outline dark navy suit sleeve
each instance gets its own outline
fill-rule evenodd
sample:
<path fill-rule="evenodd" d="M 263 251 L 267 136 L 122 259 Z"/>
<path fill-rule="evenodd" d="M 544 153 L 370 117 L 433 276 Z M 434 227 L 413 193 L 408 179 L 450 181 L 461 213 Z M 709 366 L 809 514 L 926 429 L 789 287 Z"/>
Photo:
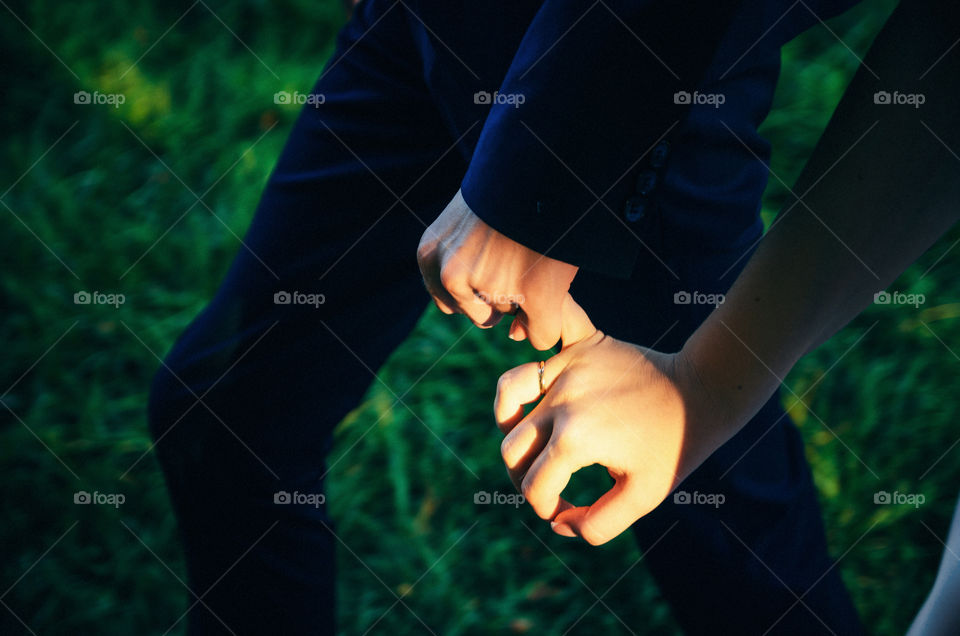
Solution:
<path fill-rule="evenodd" d="M 688 106 L 675 103 L 674 93 L 694 90 L 711 62 L 739 0 L 604 0 L 593 5 L 579 0 L 546 0 L 527 30 L 491 108 L 462 185 L 463 197 L 474 213 L 498 231 L 536 251 L 599 273 L 623 278 L 630 275 L 639 249 L 643 249 L 630 224 L 624 220 L 624 200 L 631 194 L 639 160 L 684 116 Z"/>

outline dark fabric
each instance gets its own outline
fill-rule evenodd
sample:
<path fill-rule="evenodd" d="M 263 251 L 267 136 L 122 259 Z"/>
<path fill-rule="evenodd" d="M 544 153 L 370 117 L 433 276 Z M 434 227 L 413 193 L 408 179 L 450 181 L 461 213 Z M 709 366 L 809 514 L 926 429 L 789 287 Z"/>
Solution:
<path fill-rule="evenodd" d="M 238 633 L 328 634 L 334 631 L 334 554 L 339 544 L 324 505 L 275 505 L 276 493 L 320 494 L 333 427 L 357 404 L 380 366 L 409 332 L 428 303 L 414 255 L 420 234 L 452 197 L 480 152 L 479 135 L 496 136 L 510 116 L 488 130 L 483 124 L 489 106 L 473 103 L 473 92 L 499 87 L 522 40 L 528 58 L 531 20 L 542 21 L 556 3 L 397 3 L 386 0 L 364 0 L 340 35 L 336 51 L 315 88 L 324 103 L 303 109 L 262 198 L 244 243 L 214 299 L 177 341 L 154 380 L 149 407 L 151 427 L 182 532 L 192 590 L 203 599 L 187 613 L 192 634 Z M 629 223 L 604 211 L 624 237 L 608 243 L 610 228 L 577 224 L 570 232 L 582 253 L 634 252 L 609 257 L 621 265 L 581 270 L 572 290 L 599 327 L 618 338 L 675 351 L 703 319 L 710 307 L 675 303 L 677 292 L 723 292 L 735 278 L 745 250 L 759 235 L 758 202 L 764 186 L 766 147 L 755 128 L 766 112 L 777 76 L 776 46 L 755 47 L 728 75 L 711 66 L 703 80 L 728 95 L 722 120 L 713 106 L 692 105 L 659 154 L 642 157 L 647 139 L 621 139 L 640 160 L 635 172 L 654 171 L 655 188 L 631 182 L 631 189 L 644 191 Z M 857 618 L 835 568 L 831 570 L 815 493 L 798 434 L 774 401 L 680 488 L 726 495 L 720 507 L 666 503 L 634 526 L 649 563 L 679 621 L 692 633 L 762 633 L 783 615 L 771 633 L 814 634 L 829 628 L 839 634 L 859 633 Z M 717 48 L 730 63 L 753 43 L 726 32 Z M 565 222 L 563 214 L 549 206 L 531 230 Z M 550 168 L 558 193 L 583 187 Z M 275 302 L 296 292 L 301 300 L 318 293 L 316 305 Z M 645 101 L 633 94 L 635 117 L 645 118 Z M 607 148 L 583 146 L 601 163 Z M 527 121 L 537 131 L 563 120 Z M 496 225 L 497 211 L 478 211 Z M 540 143 L 516 134 L 517 145 Z M 473 188 L 497 188 L 479 178 Z M 544 70 L 564 64 L 543 59 Z M 764 23 L 748 21 L 751 34 Z"/>
<path fill-rule="evenodd" d="M 541 253 L 608 275 L 628 277 L 640 248 L 622 204 L 631 191 L 637 160 L 662 138 L 673 139 L 675 124 L 693 111 L 688 130 L 696 130 L 703 115 L 711 122 L 712 135 L 700 139 L 707 173 L 688 173 L 688 197 L 710 197 L 719 191 L 730 209 L 724 210 L 722 236 L 748 229 L 766 172 L 743 171 L 730 182 L 711 172 L 727 164 L 743 170 L 745 145 L 756 145 L 754 130 L 766 114 L 772 87 L 764 77 L 752 82 L 759 69 L 777 63 L 780 46 L 819 19 L 829 18 L 856 3 L 851 0 L 800 3 L 778 0 L 764 2 L 631 0 L 585 3 L 574 0 L 546 0 L 525 32 L 498 91 L 504 95 L 523 95 L 523 105 L 493 104 L 462 187 L 464 198 L 474 212 L 494 228 Z M 719 93 L 727 99 L 724 104 L 695 106 L 674 97 L 681 91 L 690 95 Z M 473 24 L 472 15 L 490 13 L 489 3 L 450 3 L 468 17 L 453 24 Z M 442 49 L 435 64 L 449 64 L 449 74 L 465 75 Z M 735 133 L 748 135 L 740 142 L 715 123 L 724 119 Z M 497 35 L 485 30 L 474 36 L 496 41 Z M 435 3 L 420 2 L 428 15 Z"/>

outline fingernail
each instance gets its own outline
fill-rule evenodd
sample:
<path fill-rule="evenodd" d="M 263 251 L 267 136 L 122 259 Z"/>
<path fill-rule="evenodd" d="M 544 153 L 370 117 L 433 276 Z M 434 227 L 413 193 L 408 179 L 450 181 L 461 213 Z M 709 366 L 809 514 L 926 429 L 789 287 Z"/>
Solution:
<path fill-rule="evenodd" d="M 568 524 L 564 523 L 560 523 L 553 521 L 551 523 L 551 529 L 556 533 L 562 536 L 573 538 L 576 536 L 572 529 Z"/>

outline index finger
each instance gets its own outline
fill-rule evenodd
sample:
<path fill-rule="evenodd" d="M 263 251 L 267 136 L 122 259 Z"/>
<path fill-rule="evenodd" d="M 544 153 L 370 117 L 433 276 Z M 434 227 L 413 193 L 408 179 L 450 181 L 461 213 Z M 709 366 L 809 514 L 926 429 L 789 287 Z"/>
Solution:
<path fill-rule="evenodd" d="M 617 480 L 613 487 L 590 506 L 569 508 L 558 513 L 551 525 L 556 533 L 566 536 L 579 536 L 594 546 L 603 544 L 618 536 L 630 527 L 638 518 L 634 502 L 637 494 L 629 478 L 624 477 Z"/>
<path fill-rule="evenodd" d="M 523 419 L 523 407 L 537 401 L 541 398 L 540 386 L 541 382 L 539 362 L 530 362 L 506 371 L 498 380 L 494 406 L 495 421 L 502 432 L 509 433 L 514 426 Z M 558 354 L 543 362 L 542 384 L 546 393 L 552 385 L 565 366 L 564 359 Z"/>

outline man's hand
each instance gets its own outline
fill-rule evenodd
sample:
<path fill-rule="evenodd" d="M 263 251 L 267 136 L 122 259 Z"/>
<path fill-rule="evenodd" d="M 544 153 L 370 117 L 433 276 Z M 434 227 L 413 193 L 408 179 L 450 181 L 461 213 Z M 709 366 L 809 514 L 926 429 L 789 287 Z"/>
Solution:
<path fill-rule="evenodd" d="M 525 418 L 522 406 L 539 400 L 538 363 L 529 363 L 506 372 L 499 380 L 494 408 L 497 424 L 506 435 L 500 450 L 511 477 L 541 519 L 551 520 L 555 532 L 565 536 L 580 536 L 595 546 L 611 540 L 661 503 L 675 487 L 733 434 L 716 407 L 710 403 L 681 354 L 665 354 L 617 340 L 593 328 L 585 313 L 568 295 L 563 307 L 563 350 L 544 364 L 544 397 Z M 617 483 L 590 507 L 575 507 L 560 497 L 574 472 L 593 463 L 604 465 Z"/>
<path fill-rule="evenodd" d="M 528 339 L 537 350 L 548 350 L 560 339 L 561 306 L 572 281 L 578 271 L 577 267 L 542 255 L 506 237 L 486 224 L 472 212 L 458 190 L 453 200 L 423 234 L 417 252 L 418 263 L 427 289 L 443 313 L 464 313 L 479 327 L 492 327 L 506 314 L 516 312 L 516 317 L 510 331 L 510 337 L 516 340 Z"/>

